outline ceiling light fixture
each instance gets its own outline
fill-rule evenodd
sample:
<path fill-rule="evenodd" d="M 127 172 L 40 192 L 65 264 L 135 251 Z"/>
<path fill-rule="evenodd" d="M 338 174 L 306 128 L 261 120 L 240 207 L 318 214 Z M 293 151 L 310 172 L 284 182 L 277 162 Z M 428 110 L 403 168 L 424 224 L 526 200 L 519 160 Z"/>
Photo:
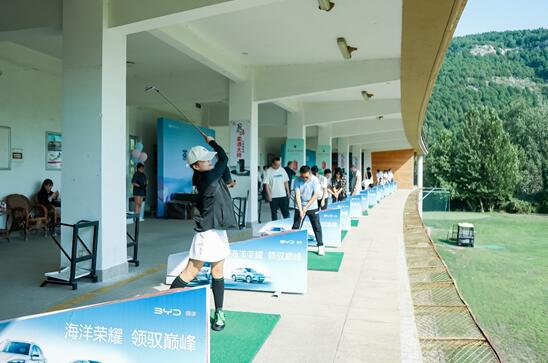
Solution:
<path fill-rule="evenodd" d="M 373 97 L 375 95 L 373 94 L 368 92 L 364 90 L 364 91 L 361 92 L 361 94 L 364 100 L 367 101 Z"/>
<path fill-rule="evenodd" d="M 334 3 L 328 0 L 318 0 L 319 8 L 320 9 L 328 12 L 328 11 L 332 10 L 335 5 Z"/>
<path fill-rule="evenodd" d="M 345 38 L 344 37 L 340 37 L 338 38 L 337 39 L 337 44 L 344 59 L 350 59 L 352 56 L 352 52 L 356 51 L 359 48 L 352 47 L 348 45 Z"/>

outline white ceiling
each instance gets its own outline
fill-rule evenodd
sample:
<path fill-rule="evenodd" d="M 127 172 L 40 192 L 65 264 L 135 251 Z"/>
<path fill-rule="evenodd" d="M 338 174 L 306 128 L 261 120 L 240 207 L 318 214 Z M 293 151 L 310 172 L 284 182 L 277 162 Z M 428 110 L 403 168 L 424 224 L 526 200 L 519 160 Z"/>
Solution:
<path fill-rule="evenodd" d="M 211 69 L 196 61 L 163 42 L 146 32 L 129 35 L 127 39 L 127 60 L 135 62 L 135 65 L 128 66 L 128 77 L 133 76 L 151 77 L 176 75 L 191 72 L 213 72 Z"/>
<path fill-rule="evenodd" d="M 349 45 L 359 48 L 353 55 L 353 60 L 396 58 L 400 58 L 401 38 L 402 0 L 339 0 L 330 12 L 319 11 L 317 0 L 288 0 L 243 11 L 211 17 L 193 22 L 188 25 L 191 30 L 200 34 L 203 39 L 221 48 L 246 65 L 271 65 L 334 62 L 342 60 L 336 41 L 337 37 L 345 37 Z"/>
<path fill-rule="evenodd" d="M 38 51 L 45 54 L 58 58 L 62 58 L 62 37 L 60 28 L 42 28 L 38 29 L 32 29 L 4 32 L 0 32 L 0 41 L 9 41 Z"/>
<path fill-rule="evenodd" d="M 338 90 L 327 93 L 316 95 L 303 96 L 298 98 L 300 101 L 310 103 L 318 102 L 341 101 L 362 101 L 364 100 L 361 94 L 364 90 L 374 95 L 372 99 L 376 100 L 381 99 L 396 99 L 400 98 L 400 81 L 385 82 L 387 83 L 372 84 L 365 87 L 360 87 Z"/>
<path fill-rule="evenodd" d="M 362 60 L 400 58 L 402 19 L 402 0 L 335 0 L 336 6 L 331 12 L 319 11 L 317 0 L 286 0 L 245 10 L 209 17 L 180 26 L 186 31 L 190 31 L 209 45 L 226 53 L 227 57 L 249 67 L 334 62 L 341 63 Z M 171 107 L 159 99 L 143 92 L 144 86 L 151 84 L 159 87 L 176 103 L 190 108 L 194 102 L 216 104 L 218 108 L 226 108 L 228 96 L 228 79 L 210 68 L 146 32 L 129 35 L 127 42 L 127 60 L 136 63 L 127 67 L 128 89 L 128 104 L 141 105 L 171 111 Z M 338 101 L 362 101 L 361 91 L 365 90 L 374 94 L 374 99 L 400 99 L 400 80 L 344 89 L 290 99 L 293 104 Z M 14 42 L 58 58 L 62 58 L 62 32 L 60 27 L 0 33 L 0 39 Z M 343 60 L 335 40 L 341 36 L 345 37 L 349 45 L 358 47 L 351 60 Z"/>

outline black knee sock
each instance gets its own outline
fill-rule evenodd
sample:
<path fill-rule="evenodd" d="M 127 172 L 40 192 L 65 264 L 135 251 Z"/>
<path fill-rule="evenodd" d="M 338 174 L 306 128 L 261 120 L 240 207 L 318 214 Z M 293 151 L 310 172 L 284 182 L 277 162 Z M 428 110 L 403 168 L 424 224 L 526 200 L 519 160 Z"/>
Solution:
<path fill-rule="evenodd" d="M 217 278 L 212 278 L 212 283 L 211 285 L 213 293 L 215 306 L 215 309 L 222 309 L 223 305 L 224 293 L 224 278 L 216 279 Z"/>
<path fill-rule="evenodd" d="M 182 288 L 187 287 L 189 283 L 188 283 L 185 281 L 179 276 L 177 276 L 170 286 L 170 289 L 178 288 Z"/>

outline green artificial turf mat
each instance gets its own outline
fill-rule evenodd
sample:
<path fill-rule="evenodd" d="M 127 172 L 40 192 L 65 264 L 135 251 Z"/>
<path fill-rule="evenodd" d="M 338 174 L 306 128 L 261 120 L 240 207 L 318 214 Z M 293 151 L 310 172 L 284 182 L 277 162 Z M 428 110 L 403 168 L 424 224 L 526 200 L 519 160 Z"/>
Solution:
<path fill-rule="evenodd" d="M 344 254 L 343 252 L 326 252 L 324 256 L 319 256 L 316 252 L 312 252 L 308 251 L 308 270 L 331 271 L 338 271 L 340 267 Z"/>
<path fill-rule="evenodd" d="M 251 362 L 271 333 L 280 318 L 281 315 L 230 311 L 225 311 L 226 322 L 226 326 L 224 330 L 220 332 L 210 330 L 211 336 L 211 346 L 210 351 L 212 363 L 244 363 Z M 213 317 L 213 310 L 210 315 Z"/>
<path fill-rule="evenodd" d="M 359 220 L 352 220 L 351 222 L 351 226 L 353 227 L 357 227 L 359 223 Z"/>
<path fill-rule="evenodd" d="M 342 230 L 341 233 L 341 241 L 343 241 L 347 235 L 348 233 L 348 231 L 346 230 Z"/>

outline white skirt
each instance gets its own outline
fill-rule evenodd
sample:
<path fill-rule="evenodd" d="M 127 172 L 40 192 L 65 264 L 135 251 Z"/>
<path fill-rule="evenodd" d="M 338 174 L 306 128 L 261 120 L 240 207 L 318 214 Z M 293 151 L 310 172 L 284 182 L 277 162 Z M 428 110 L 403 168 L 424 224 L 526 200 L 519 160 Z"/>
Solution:
<path fill-rule="evenodd" d="M 189 252 L 189 258 L 205 262 L 217 262 L 224 259 L 230 255 L 230 248 L 226 230 L 220 230 L 213 229 L 202 232 L 198 232 L 194 235 Z"/>

